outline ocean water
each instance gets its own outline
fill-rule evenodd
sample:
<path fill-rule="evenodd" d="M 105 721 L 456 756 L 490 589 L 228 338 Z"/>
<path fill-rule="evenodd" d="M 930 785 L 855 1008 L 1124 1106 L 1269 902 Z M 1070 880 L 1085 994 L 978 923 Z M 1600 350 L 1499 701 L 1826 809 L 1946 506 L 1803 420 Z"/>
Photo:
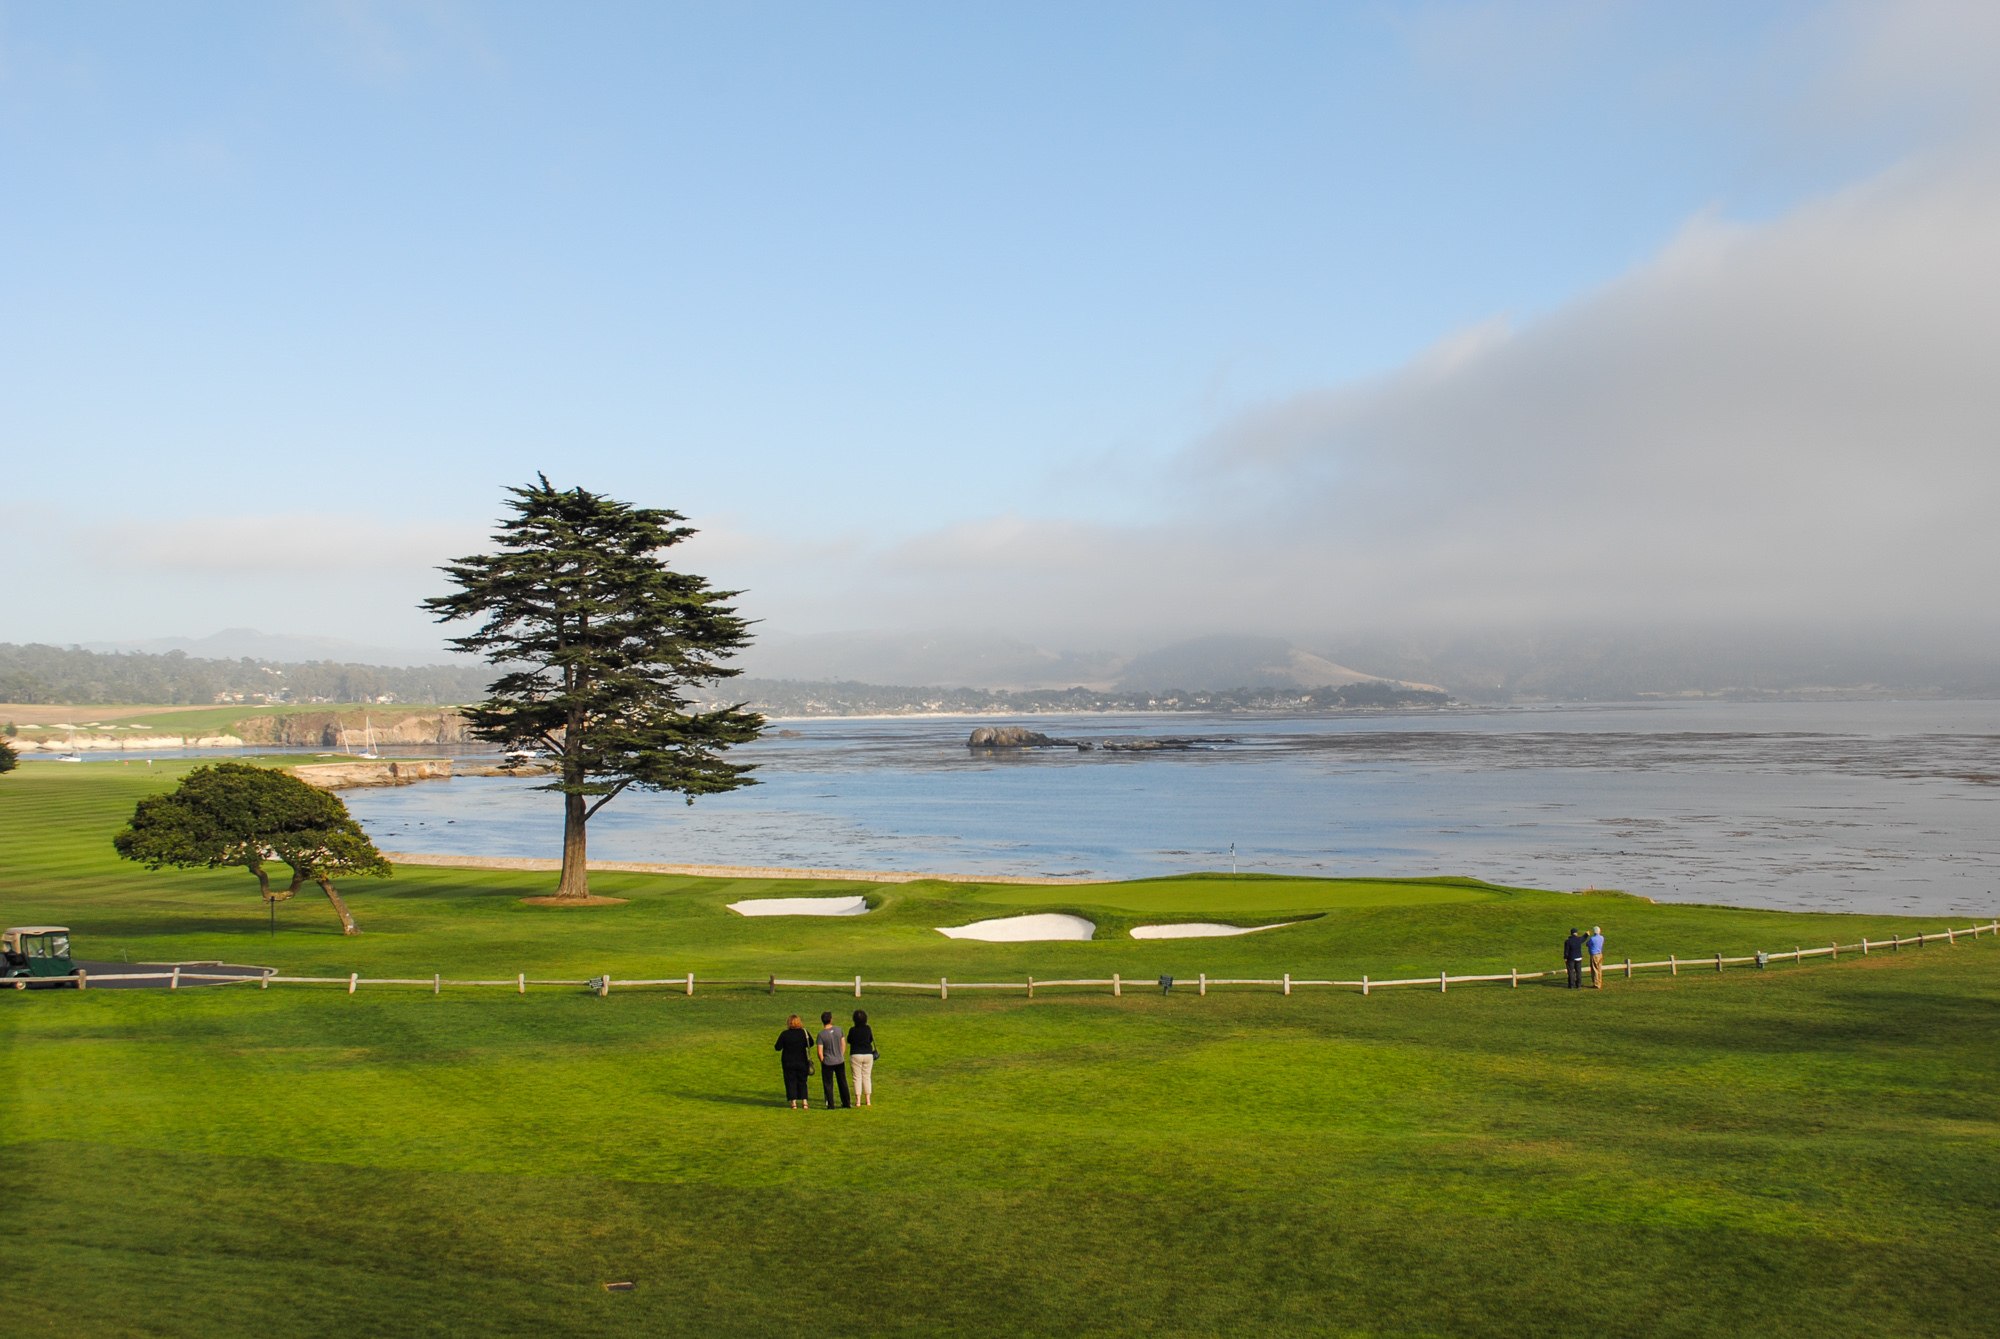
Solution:
<path fill-rule="evenodd" d="M 762 784 L 687 806 L 675 797 L 626 793 L 592 820 L 590 853 L 595 859 L 1124 878 L 1231 867 L 1252 871 L 1336 875 L 1463 875 L 1532 886 L 1622 888 L 1657 898 L 1785 908 L 1986 915 L 2000 910 L 2000 702 L 1815 702 L 1659 704 L 1446 711 L 1335 717 L 1136 715 L 1022 717 L 1017 722 L 1059 737 L 1088 740 L 1199 735 L 1230 740 L 1180 752 L 969 752 L 967 733 L 992 718 L 900 718 L 774 722 L 770 736 L 738 752 Z M 560 849 L 559 801 L 523 779 L 462 779 L 343 794 L 385 850 L 552 858 Z"/>

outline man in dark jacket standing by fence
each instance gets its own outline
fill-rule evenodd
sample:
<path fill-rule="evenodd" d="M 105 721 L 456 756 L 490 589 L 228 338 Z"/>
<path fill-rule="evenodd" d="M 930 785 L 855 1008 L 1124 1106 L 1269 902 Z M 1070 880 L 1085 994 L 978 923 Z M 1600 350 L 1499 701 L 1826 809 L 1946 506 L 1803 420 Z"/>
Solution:
<path fill-rule="evenodd" d="M 1563 954 L 1567 977 L 1566 988 L 1577 989 L 1581 987 L 1585 940 L 1579 929 L 1573 927 L 1563 945 Z"/>

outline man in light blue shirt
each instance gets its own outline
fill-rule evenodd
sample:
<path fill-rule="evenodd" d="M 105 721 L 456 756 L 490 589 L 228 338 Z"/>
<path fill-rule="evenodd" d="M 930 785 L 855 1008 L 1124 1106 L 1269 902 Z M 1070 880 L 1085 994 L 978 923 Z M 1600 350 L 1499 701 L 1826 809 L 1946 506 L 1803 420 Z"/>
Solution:
<path fill-rule="evenodd" d="M 1601 926 L 1595 926 L 1586 942 L 1594 989 L 1602 990 L 1603 981 L 1603 956 L 1605 941 Z"/>

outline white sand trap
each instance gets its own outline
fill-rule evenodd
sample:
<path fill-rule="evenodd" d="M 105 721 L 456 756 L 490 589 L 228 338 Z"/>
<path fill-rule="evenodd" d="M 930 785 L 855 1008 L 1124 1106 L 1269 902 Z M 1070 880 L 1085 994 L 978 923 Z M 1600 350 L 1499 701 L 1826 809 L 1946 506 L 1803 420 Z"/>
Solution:
<path fill-rule="evenodd" d="M 728 904 L 728 909 L 741 915 L 753 917 L 788 916 L 850 916 L 864 914 L 869 910 L 864 896 L 755 899 Z"/>
<path fill-rule="evenodd" d="M 1040 913 L 985 920 L 958 927 L 938 927 L 938 932 L 952 938 L 997 942 L 1023 942 L 1057 940 L 1091 940 L 1095 929 L 1094 923 L 1078 916 L 1056 913 Z"/>
<path fill-rule="evenodd" d="M 1215 923 L 1177 923 L 1136 927 L 1130 931 L 1131 938 L 1140 939 L 1169 939 L 1236 936 L 1294 925 L 1304 922 L 1286 922 L 1268 925 L 1244 927 Z"/>

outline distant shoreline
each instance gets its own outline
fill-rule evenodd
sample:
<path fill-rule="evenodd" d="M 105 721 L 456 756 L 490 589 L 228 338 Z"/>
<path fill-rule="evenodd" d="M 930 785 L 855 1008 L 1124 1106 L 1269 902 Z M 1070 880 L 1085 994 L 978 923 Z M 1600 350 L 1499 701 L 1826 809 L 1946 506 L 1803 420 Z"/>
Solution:
<path fill-rule="evenodd" d="M 754 866 L 733 866 L 589 860 L 586 867 L 592 872 L 660 874 L 704 878 L 802 880 L 889 883 L 932 881 L 966 884 L 996 884 L 1042 886 L 1093 884 L 1113 881 L 1097 877 L 1000 875 Z M 552 873 L 561 871 L 561 860 L 550 858 L 465 856 L 384 852 L 390 862 L 416 866 Z"/>

